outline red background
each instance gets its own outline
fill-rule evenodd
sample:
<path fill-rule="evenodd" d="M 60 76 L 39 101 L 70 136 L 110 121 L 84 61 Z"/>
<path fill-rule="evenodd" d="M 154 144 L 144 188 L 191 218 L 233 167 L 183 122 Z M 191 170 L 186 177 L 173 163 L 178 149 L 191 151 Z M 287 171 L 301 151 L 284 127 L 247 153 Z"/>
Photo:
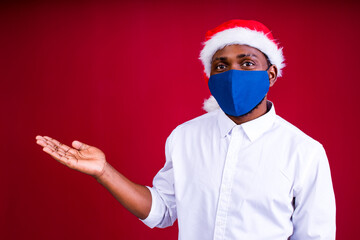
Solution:
<path fill-rule="evenodd" d="M 64 167 L 41 151 L 34 141 L 37 134 L 52 136 L 67 144 L 76 139 L 98 147 L 104 151 L 109 162 L 133 181 L 150 186 L 153 177 L 164 164 L 164 143 L 171 130 L 181 123 L 204 113 L 201 108 L 203 100 L 209 96 L 198 57 L 205 32 L 223 22 L 235 18 L 259 20 L 270 28 L 283 47 L 287 65 L 282 76 L 270 91 L 269 97 L 275 104 L 277 113 L 323 144 L 327 151 L 332 173 L 337 205 L 337 239 L 357 239 L 359 220 L 359 166 L 358 143 L 360 114 L 357 101 L 360 84 L 359 78 L 360 4 L 349 1 L 330 2 L 298 1 L 203 1 L 115 1 L 1 2 L 0 7 L 0 20 L 1 138 L 0 142 L 1 158 L 0 239 L 177 239 L 177 227 L 151 230 L 128 212 L 104 189 L 90 177 Z"/>

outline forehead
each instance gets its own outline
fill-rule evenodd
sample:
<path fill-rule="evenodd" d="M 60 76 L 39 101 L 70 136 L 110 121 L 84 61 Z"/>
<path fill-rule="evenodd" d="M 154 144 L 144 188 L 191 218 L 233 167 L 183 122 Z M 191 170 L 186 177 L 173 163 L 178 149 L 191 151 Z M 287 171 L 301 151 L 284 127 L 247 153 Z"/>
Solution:
<path fill-rule="evenodd" d="M 259 50 L 253 47 L 251 47 L 247 45 L 241 45 L 236 44 L 232 45 L 229 45 L 219 50 L 213 55 L 212 60 L 219 57 L 235 57 L 242 54 L 247 55 L 254 55 L 258 58 L 266 60 L 264 59 L 266 59 L 264 54 Z"/>

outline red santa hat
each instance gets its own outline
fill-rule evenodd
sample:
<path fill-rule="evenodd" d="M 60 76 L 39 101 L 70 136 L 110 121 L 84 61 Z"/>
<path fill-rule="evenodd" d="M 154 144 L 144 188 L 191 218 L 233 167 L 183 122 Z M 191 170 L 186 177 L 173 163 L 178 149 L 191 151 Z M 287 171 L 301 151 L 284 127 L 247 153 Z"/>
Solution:
<path fill-rule="evenodd" d="M 268 58 L 271 64 L 276 65 L 278 72 L 278 77 L 282 76 L 282 69 L 285 65 L 282 50 L 275 41 L 271 32 L 266 26 L 259 22 L 252 20 L 230 20 L 207 32 L 205 38 L 204 46 L 200 53 L 200 59 L 203 63 L 205 76 L 207 79 L 210 77 L 212 56 L 218 51 L 226 46 L 235 44 L 246 45 L 256 48 L 265 54 Z M 209 111 L 219 108 L 214 98 L 212 97 L 204 102 L 204 110 Z"/>

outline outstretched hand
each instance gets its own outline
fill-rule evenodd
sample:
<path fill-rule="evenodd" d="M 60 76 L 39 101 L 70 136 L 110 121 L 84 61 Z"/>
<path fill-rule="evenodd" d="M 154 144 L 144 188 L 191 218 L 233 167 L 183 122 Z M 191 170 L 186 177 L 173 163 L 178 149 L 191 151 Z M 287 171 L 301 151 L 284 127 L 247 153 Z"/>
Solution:
<path fill-rule="evenodd" d="M 104 153 L 99 149 L 95 147 L 82 143 L 78 141 L 73 141 L 72 144 L 73 148 L 61 143 L 56 140 L 46 136 L 36 136 L 37 144 L 43 147 L 43 151 L 47 153 L 59 162 L 71 168 L 90 175 L 98 179 L 103 173 L 106 165 L 106 161 Z"/>

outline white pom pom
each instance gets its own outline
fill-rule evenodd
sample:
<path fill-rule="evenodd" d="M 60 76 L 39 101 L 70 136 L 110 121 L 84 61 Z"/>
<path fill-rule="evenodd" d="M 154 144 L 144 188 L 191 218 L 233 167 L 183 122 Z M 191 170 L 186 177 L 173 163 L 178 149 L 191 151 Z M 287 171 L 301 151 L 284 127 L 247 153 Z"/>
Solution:
<path fill-rule="evenodd" d="M 206 98 L 203 104 L 203 109 L 207 112 L 209 112 L 219 109 L 220 107 L 217 102 L 215 98 L 212 96 L 210 96 L 207 100 Z"/>

